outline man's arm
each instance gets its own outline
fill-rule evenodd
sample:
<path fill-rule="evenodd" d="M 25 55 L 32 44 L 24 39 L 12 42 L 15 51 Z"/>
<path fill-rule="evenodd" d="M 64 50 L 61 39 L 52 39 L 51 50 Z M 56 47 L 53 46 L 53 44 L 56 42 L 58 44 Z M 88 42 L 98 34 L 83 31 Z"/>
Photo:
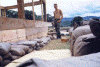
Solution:
<path fill-rule="evenodd" d="M 53 12 L 54 14 L 54 19 L 55 17 L 55 12 Z"/>
<path fill-rule="evenodd" d="M 61 16 L 60 20 L 64 19 L 63 18 L 63 14 L 61 10 L 60 11 Z"/>
<path fill-rule="evenodd" d="M 60 11 L 60 20 L 57 22 L 61 22 L 61 21 L 63 18 L 63 14 L 61 10 Z"/>

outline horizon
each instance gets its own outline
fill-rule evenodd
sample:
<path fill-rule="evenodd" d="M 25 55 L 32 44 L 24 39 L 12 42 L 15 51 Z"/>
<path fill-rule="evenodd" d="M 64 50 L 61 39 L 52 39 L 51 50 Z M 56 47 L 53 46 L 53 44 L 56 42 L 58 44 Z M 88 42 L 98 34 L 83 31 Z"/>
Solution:
<path fill-rule="evenodd" d="M 47 14 L 49 14 L 53 16 L 53 13 L 54 9 L 53 4 L 56 3 L 58 4 L 58 8 L 62 10 L 64 17 L 65 19 L 66 17 L 69 18 L 77 16 L 85 17 L 86 16 L 95 16 L 99 17 L 100 15 L 100 0 L 91 0 L 93 1 L 89 0 L 76 0 L 78 1 L 74 0 L 62 0 L 64 1 L 58 0 L 46 0 L 47 6 Z M 1 6 L 8 6 L 17 5 L 17 1 L 15 0 L 10 1 L 12 0 L 8 1 L 10 0 L 0 0 L 1 2 L 0 1 Z M 41 8 L 40 10 L 41 6 L 40 5 L 38 6 L 33 7 L 35 8 L 35 11 L 37 15 L 41 15 Z M 32 10 L 32 7 L 25 7 L 25 11 L 27 9 L 28 10 Z M 25 3 L 32 1 L 30 0 L 25 0 Z M 39 0 L 35 0 L 33 1 L 37 1 Z"/>

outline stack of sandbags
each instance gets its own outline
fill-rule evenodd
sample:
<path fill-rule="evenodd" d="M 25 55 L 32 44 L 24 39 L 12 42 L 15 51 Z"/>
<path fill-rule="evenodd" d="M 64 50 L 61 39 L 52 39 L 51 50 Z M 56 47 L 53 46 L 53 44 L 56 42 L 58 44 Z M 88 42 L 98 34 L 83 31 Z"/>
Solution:
<path fill-rule="evenodd" d="M 34 41 L 37 41 L 37 43 L 34 48 L 36 50 L 38 50 L 42 48 L 49 43 L 50 40 L 51 42 L 51 37 L 49 36 L 45 37 L 39 38 L 38 39 L 34 39 Z"/>
<path fill-rule="evenodd" d="M 83 35 L 90 34 L 91 33 L 90 26 L 88 25 L 83 26 L 78 27 L 74 30 L 73 30 L 70 40 L 70 49 L 72 53 L 73 56 L 73 52 L 74 44 L 78 37 L 82 36 Z"/>
<path fill-rule="evenodd" d="M 34 48 L 37 43 L 37 41 L 22 41 L 16 44 L 21 45 L 25 45 L 31 47 L 29 48 Z"/>
<path fill-rule="evenodd" d="M 34 48 L 34 50 L 38 50 L 42 48 L 44 45 L 43 41 L 39 38 L 38 39 L 34 39 L 34 41 L 37 41 L 37 43 Z"/>
<path fill-rule="evenodd" d="M 0 61 L 2 66 L 4 66 L 9 63 L 13 60 L 11 53 L 9 52 L 11 48 L 11 44 L 9 43 L 0 43 Z"/>
<path fill-rule="evenodd" d="M 34 50 L 39 50 L 49 43 L 53 38 L 51 37 L 53 36 L 48 36 L 46 37 L 39 38 L 32 40 L 34 41 L 21 41 L 14 43 L 0 43 L 0 64 L 2 64 L 2 66 L 1 67 L 6 65 L 12 61 L 21 57 L 33 51 Z"/>

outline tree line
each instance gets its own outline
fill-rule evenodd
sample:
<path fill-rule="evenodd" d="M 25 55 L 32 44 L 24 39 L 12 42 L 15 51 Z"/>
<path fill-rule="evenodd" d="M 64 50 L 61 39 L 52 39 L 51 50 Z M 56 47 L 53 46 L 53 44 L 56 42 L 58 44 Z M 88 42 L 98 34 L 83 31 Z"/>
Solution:
<path fill-rule="evenodd" d="M 18 11 L 11 10 L 7 10 L 6 15 L 8 16 L 6 17 L 13 18 L 18 18 Z M 25 10 L 25 19 L 32 20 L 33 20 L 33 11 Z M 47 20 L 48 22 L 52 22 L 54 17 L 49 14 L 47 14 Z M 42 16 L 41 15 L 37 15 L 34 11 L 36 21 L 37 20 L 41 20 L 42 18 Z"/>
<path fill-rule="evenodd" d="M 83 18 L 79 16 L 75 17 L 71 20 L 73 21 L 67 21 L 69 20 L 63 21 L 61 23 L 62 28 L 64 25 L 64 27 L 69 26 L 73 26 L 74 22 L 79 22 L 83 21 Z M 6 15 L 8 16 L 6 17 L 13 18 L 18 18 L 18 11 L 11 10 L 7 10 Z M 25 19 L 32 20 L 33 20 L 33 11 L 25 10 Z M 54 16 L 52 16 L 49 14 L 47 14 L 47 22 L 53 22 L 54 20 Z M 41 15 L 37 15 L 34 11 L 36 21 L 37 20 L 41 20 L 42 18 L 42 16 Z"/>

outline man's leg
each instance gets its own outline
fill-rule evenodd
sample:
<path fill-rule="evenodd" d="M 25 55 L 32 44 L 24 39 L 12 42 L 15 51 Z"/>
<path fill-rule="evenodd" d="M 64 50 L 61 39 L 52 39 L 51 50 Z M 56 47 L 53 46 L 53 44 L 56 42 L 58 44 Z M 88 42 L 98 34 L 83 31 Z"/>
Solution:
<path fill-rule="evenodd" d="M 61 38 L 60 29 L 60 23 L 57 23 L 57 28 L 56 26 L 57 30 L 56 28 L 57 34 L 57 38 Z"/>
<path fill-rule="evenodd" d="M 57 39 L 58 37 L 57 26 L 57 22 L 55 22 L 55 28 Z"/>

